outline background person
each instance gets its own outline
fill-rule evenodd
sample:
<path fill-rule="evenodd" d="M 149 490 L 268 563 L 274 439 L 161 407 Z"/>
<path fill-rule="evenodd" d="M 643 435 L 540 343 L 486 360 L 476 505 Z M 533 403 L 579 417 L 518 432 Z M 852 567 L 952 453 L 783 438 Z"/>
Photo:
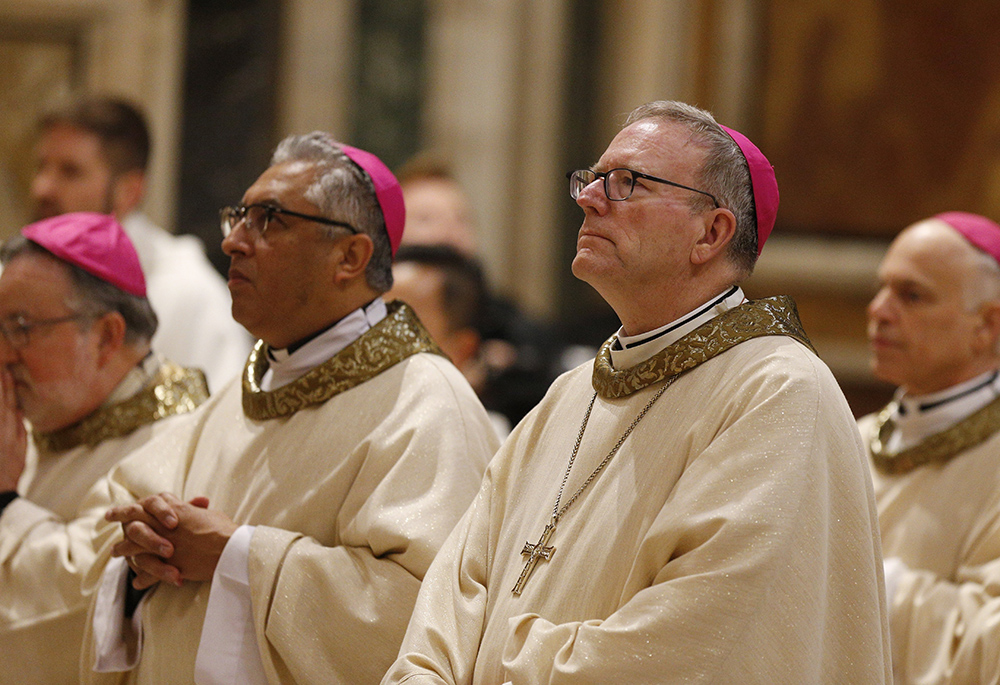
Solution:
<path fill-rule="evenodd" d="M 39 123 L 39 137 L 36 147 L 37 169 L 30 188 L 36 220 L 68 212 L 88 211 L 114 214 L 122 223 L 139 256 L 146 278 L 149 298 L 161 322 L 153 341 L 154 348 L 179 363 L 204 370 L 214 391 L 242 371 L 252 342 L 244 330 L 233 321 L 229 311 L 231 302 L 223 280 L 208 261 L 201 243 L 194 236 L 174 236 L 151 222 L 140 210 L 146 183 L 146 170 L 151 149 L 149 132 L 142 114 L 126 101 L 104 97 L 84 98 L 45 115 Z"/>
<path fill-rule="evenodd" d="M 862 418 L 859 424 L 870 456 L 884 552 L 895 683 L 986 683 L 1000 680 L 1000 661 L 995 657 L 1000 640 L 1000 606 L 996 595 L 1000 576 L 1000 372 L 1000 226 L 983 216 L 962 212 L 947 212 L 918 222 L 904 229 L 891 244 L 878 270 L 880 289 L 868 307 L 868 328 L 875 376 L 899 386 L 893 399 L 882 411 Z"/>
<path fill-rule="evenodd" d="M 482 357 L 480 325 L 488 295 L 485 277 L 477 261 L 447 244 L 403 245 L 396 256 L 393 268 L 393 287 L 386 295 L 386 300 L 401 299 L 412 307 L 433 338 L 463 374 L 482 400 L 488 381 L 488 369 Z M 509 434 L 512 425 L 506 416 L 487 408 L 501 441 Z"/>
<path fill-rule="evenodd" d="M 0 650 L 3 654 L 1 683 L 57 683 L 76 682 L 87 603 L 80 584 L 94 559 L 90 536 L 109 502 L 95 497 L 99 482 L 114 465 L 176 419 L 167 418 L 189 412 L 208 397 L 202 372 L 183 369 L 150 351 L 158 321 L 146 297 L 144 278 L 134 249 L 114 216 L 91 213 L 72 213 L 30 224 L 0 249 L 0 454 Z"/>

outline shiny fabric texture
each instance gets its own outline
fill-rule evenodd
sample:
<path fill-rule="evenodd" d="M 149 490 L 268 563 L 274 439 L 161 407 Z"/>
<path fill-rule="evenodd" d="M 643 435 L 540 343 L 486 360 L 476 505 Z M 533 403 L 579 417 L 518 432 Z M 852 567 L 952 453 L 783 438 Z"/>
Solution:
<path fill-rule="evenodd" d="M 871 429 L 867 435 L 867 447 L 874 466 L 882 473 L 888 475 L 901 475 L 921 466 L 934 463 L 943 463 L 987 440 L 1000 430 L 1000 397 L 989 404 L 948 429 L 927 438 L 910 448 L 896 452 L 887 451 L 884 446 L 895 427 L 892 420 L 893 406 L 889 405 L 873 416 L 867 423 L 871 423 Z"/>
<path fill-rule="evenodd" d="M 893 669 L 896 684 L 948 685 L 1000 682 L 1000 478 L 1000 431 L 994 420 L 996 401 L 948 430 L 901 454 L 897 459 L 911 453 L 935 456 L 907 469 L 886 470 L 873 463 L 872 471 L 885 559 L 896 558 L 908 567 L 898 579 L 894 596 L 889 598 Z M 867 445 L 873 445 L 879 430 L 878 414 L 863 417 L 858 423 Z M 988 424 L 994 429 L 983 439 Z"/>
<path fill-rule="evenodd" d="M 376 683 L 395 657 L 422 578 L 435 553 L 473 497 L 497 441 L 488 417 L 461 373 L 441 355 L 416 352 L 321 402 L 304 404 L 291 414 L 260 421 L 244 413 L 244 387 L 235 381 L 211 400 L 163 445 L 152 445 L 121 464 L 110 477 L 110 496 L 116 501 L 127 501 L 166 489 L 186 500 L 202 494 L 237 523 L 257 526 L 251 541 L 249 567 L 256 636 L 268 682 Z M 191 683 L 211 583 L 190 582 L 178 587 L 159 585 L 147 598 L 142 617 L 145 638 L 141 660 L 135 670 L 118 674 L 96 674 L 88 671 L 93 639 L 89 626 L 84 648 L 83 682 L 104 683 Z M 97 531 L 101 565 L 121 532 L 108 524 Z M 377 326 L 364 335 L 385 342 L 393 333 Z M 87 582 L 96 583 L 100 574 L 93 573 Z"/>
<path fill-rule="evenodd" d="M 372 328 L 369 335 L 364 335 L 332 358 L 293 382 L 271 391 L 261 390 L 260 383 L 267 369 L 267 347 L 259 340 L 248 360 L 242 379 L 243 409 L 248 417 L 258 420 L 265 420 L 290 415 L 303 408 L 321 403 L 374 377 L 386 369 L 414 354 L 424 352 L 444 354 L 430 336 L 410 307 L 401 301 L 389 303 L 387 316 Z"/>
<path fill-rule="evenodd" d="M 100 410 L 66 432 L 67 439 L 36 439 L 39 449 L 29 449 L 29 464 L 20 485 L 21 497 L 10 504 L 0 517 L 0 650 L 3 654 L 0 683 L 76 683 L 79 666 L 79 646 L 82 641 L 88 598 L 80 586 L 96 556 L 91 537 L 109 504 L 105 476 L 119 461 L 148 443 L 207 397 L 202 376 L 166 362 L 146 387 L 130 399 Z M 93 446 L 87 438 L 97 435 L 105 436 Z M 108 421 L 115 430 L 101 428 L 100 421 Z M 63 448 L 52 452 L 51 445 Z"/>
<path fill-rule="evenodd" d="M 436 558 L 425 579 L 399 657 L 382 684 L 459 683 L 463 685 L 704 682 L 772 685 L 776 683 L 890 683 L 889 642 L 880 548 L 872 488 L 857 426 L 831 372 L 808 348 L 780 334 L 752 335 L 680 375 L 620 447 L 620 452 L 565 515 L 547 544 L 554 548 L 550 558 L 539 562 L 520 597 L 510 591 L 524 567 L 523 545 L 537 540 L 547 522 L 596 380 L 591 363 L 560 376 L 538 407 L 518 426 L 490 464 L 477 498 Z M 656 382 L 621 396 L 597 398 L 565 491 L 575 491 L 656 391 Z M 694 342 L 685 357 L 696 357 L 699 348 L 723 348 L 725 341 Z M 628 373 L 619 388 L 645 382 L 646 374 Z"/>
<path fill-rule="evenodd" d="M 104 441 L 125 436 L 140 427 L 166 417 L 191 412 L 208 398 L 209 392 L 204 373 L 200 370 L 184 368 L 165 360 L 149 385 L 127 401 L 100 408 L 75 424 L 56 431 L 32 434 L 33 441 L 41 452 L 62 452 L 81 445 L 93 447 Z"/>

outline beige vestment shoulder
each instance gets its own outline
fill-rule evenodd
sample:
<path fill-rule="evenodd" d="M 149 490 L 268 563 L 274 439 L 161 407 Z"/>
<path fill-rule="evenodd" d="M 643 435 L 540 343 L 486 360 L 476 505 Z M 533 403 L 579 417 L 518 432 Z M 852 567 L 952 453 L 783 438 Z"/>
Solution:
<path fill-rule="evenodd" d="M 94 559 L 92 540 L 96 524 L 108 506 L 101 480 L 120 460 L 149 442 L 172 422 L 158 419 L 189 412 L 208 397 L 203 374 L 164 362 L 146 387 L 127 400 L 99 409 L 79 423 L 51 434 L 34 434 L 29 467 L 19 486 L 21 496 L 8 506 L 0 518 L 0 683 L 76 683 L 87 601 L 80 583 Z"/>
<path fill-rule="evenodd" d="M 642 364 L 620 372 L 609 368 L 606 344 L 593 367 L 587 364 L 560 377 L 537 408 L 520 424 L 491 463 L 478 496 L 428 571 L 397 662 L 382 683 L 517 683 L 717 683 L 722 684 L 883 683 L 889 680 L 887 623 L 875 509 L 862 447 L 845 399 L 828 369 L 808 348 L 787 336 L 801 329 L 790 301 L 744 303 L 702 326 Z M 523 545 L 536 542 L 548 520 L 594 387 L 598 394 L 563 496 L 576 492 L 664 382 L 675 379 L 602 472 L 564 515 L 547 544 L 554 548 L 548 561 L 540 560 L 519 597 L 511 592 L 525 564 Z"/>
<path fill-rule="evenodd" d="M 885 558 L 899 558 L 908 568 L 899 579 L 894 596 L 889 598 L 893 665 L 896 684 L 948 685 L 1000 682 L 1000 400 L 996 400 L 958 424 L 897 455 L 881 455 L 882 469 L 873 465 L 872 470 Z M 870 415 L 858 421 L 865 443 L 877 457 L 880 415 Z"/>
<path fill-rule="evenodd" d="M 239 524 L 257 525 L 250 548 L 249 570 L 258 645 L 269 682 L 376 683 L 395 657 L 423 575 L 441 544 L 473 498 L 498 442 L 487 415 L 461 373 L 441 355 L 420 350 L 436 349 L 408 309 L 390 306 L 389 316 L 333 358 L 297 381 L 268 393 L 256 388 L 263 371 L 258 350 L 253 353 L 242 385 L 232 385 L 207 403 L 187 441 L 155 455 L 167 473 L 172 459 L 178 467 L 172 486 L 185 501 L 202 494 Z M 144 644 L 138 666 L 125 674 L 86 674 L 91 682 L 191 683 L 211 583 L 191 583 L 179 588 L 160 584 L 148 595 L 142 613 Z M 118 466 L 112 485 L 120 499 L 140 497 L 162 489 L 141 465 L 130 460 Z M 102 561 L 120 533 L 111 526 L 102 529 Z M 83 653 L 85 666 L 92 660 L 92 635 Z"/>

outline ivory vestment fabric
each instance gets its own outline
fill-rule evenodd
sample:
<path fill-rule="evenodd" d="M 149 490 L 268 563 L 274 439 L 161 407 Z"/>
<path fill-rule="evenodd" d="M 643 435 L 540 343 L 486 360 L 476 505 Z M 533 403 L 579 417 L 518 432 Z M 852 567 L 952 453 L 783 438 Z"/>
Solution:
<path fill-rule="evenodd" d="M 87 601 L 80 583 L 95 558 L 92 542 L 96 524 L 109 505 L 100 481 L 118 462 L 150 441 L 173 421 L 159 420 L 191 411 L 208 397 L 203 375 L 164 362 L 145 388 L 123 402 L 100 408 L 81 422 L 54 433 L 35 435 L 27 467 L 19 485 L 20 497 L 10 503 L 0 518 L 0 683 L 76 683 Z"/>
<path fill-rule="evenodd" d="M 785 300 L 743 304 L 705 324 L 631 371 L 609 368 L 606 345 L 595 361 L 560 376 L 538 407 L 518 426 L 491 463 L 478 496 L 428 571 L 398 660 L 382 683 L 517 683 L 884 683 L 890 678 L 882 568 L 871 483 L 855 424 L 842 394 L 826 366 L 802 343 L 795 309 Z M 594 387 L 599 390 L 564 497 L 578 490 L 664 381 L 680 373 L 605 468 L 561 519 L 547 544 L 555 548 L 549 561 L 540 560 L 519 597 L 511 592 L 525 564 L 523 545 L 536 542 L 548 520 Z"/>
<path fill-rule="evenodd" d="M 897 558 L 908 567 L 899 577 L 893 597 L 889 598 L 894 676 L 896 684 L 917 683 L 932 685 L 1000 682 L 1000 412 L 998 399 L 947 430 L 932 436 L 900 455 L 908 464 L 923 464 L 899 469 L 872 467 L 885 559 Z M 872 414 L 858 421 L 865 443 L 870 445 L 877 432 L 878 415 Z"/>
<path fill-rule="evenodd" d="M 269 682 L 376 683 L 394 659 L 422 578 L 435 553 L 477 491 L 486 463 L 498 445 L 487 415 L 459 371 L 441 355 L 426 352 L 434 347 L 406 308 L 392 307 L 385 319 L 326 364 L 269 394 L 255 388 L 262 368 L 249 365 L 242 384 L 232 384 L 205 405 L 174 445 L 147 450 L 161 474 L 174 473 L 166 484 L 136 460 L 122 463 L 113 475 L 112 486 L 119 502 L 171 488 L 184 500 L 203 494 L 239 524 L 257 525 L 251 544 L 249 566 L 257 640 Z M 211 583 L 189 582 L 178 588 L 161 584 L 148 595 L 142 610 L 144 644 L 139 665 L 129 673 L 86 674 L 87 682 L 191 683 Z M 102 530 L 102 561 L 120 534 L 112 525 Z M 93 646 L 89 634 L 83 658 L 87 668 Z"/>

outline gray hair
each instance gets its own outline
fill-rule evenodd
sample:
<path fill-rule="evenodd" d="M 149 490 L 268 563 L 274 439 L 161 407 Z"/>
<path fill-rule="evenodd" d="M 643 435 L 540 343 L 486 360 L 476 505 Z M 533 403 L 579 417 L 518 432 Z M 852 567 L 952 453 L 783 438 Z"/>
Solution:
<path fill-rule="evenodd" d="M 711 113 L 683 102 L 673 101 L 655 101 L 640 106 L 630 113 L 625 123 L 625 127 L 644 119 L 660 119 L 686 126 L 695 142 L 706 149 L 706 156 L 698 181 L 701 189 L 715 196 L 720 206 L 731 210 L 736 218 L 736 231 L 728 249 L 728 257 L 738 271 L 740 281 L 751 274 L 757 259 L 757 222 L 749 166 L 738 145 L 720 126 Z M 692 211 L 701 210 L 709 199 L 702 194 L 692 194 Z"/>
<path fill-rule="evenodd" d="M 968 270 L 963 286 L 963 299 L 966 310 L 971 313 L 976 311 L 987 302 L 1000 300 L 1000 265 L 994 257 L 970 243 Z M 1000 337 L 994 344 L 993 354 L 1000 355 Z"/>
<path fill-rule="evenodd" d="M 57 261 L 66 271 L 72 286 L 72 296 L 65 304 L 76 313 L 96 317 L 112 312 L 117 312 L 124 318 L 126 326 L 125 339 L 126 343 L 133 346 L 150 341 L 158 328 L 158 319 L 147 298 L 133 295 L 93 275 L 74 264 L 65 261 L 38 244 L 19 235 L 7 241 L 0 249 L 0 264 L 5 266 L 18 257 L 25 255 L 41 255 Z"/>
<path fill-rule="evenodd" d="M 318 207 L 322 215 L 328 218 L 349 223 L 361 233 L 369 236 L 374 244 L 374 251 L 365 273 L 367 284 L 378 293 L 384 293 L 392 287 L 392 251 L 382 212 L 377 200 L 373 183 L 368 174 L 343 153 L 338 142 L 328 133 L 317 131 L 309 134 L 288 136 L 280 142 L 272 156 L 271 165 L 300 161 L 315 163 L 319 169 L 317 177 L 304 193 L 304 197 Z M 332 238 L 344 229 L 333 226 L 325 226 L 326 235 Z"/>

